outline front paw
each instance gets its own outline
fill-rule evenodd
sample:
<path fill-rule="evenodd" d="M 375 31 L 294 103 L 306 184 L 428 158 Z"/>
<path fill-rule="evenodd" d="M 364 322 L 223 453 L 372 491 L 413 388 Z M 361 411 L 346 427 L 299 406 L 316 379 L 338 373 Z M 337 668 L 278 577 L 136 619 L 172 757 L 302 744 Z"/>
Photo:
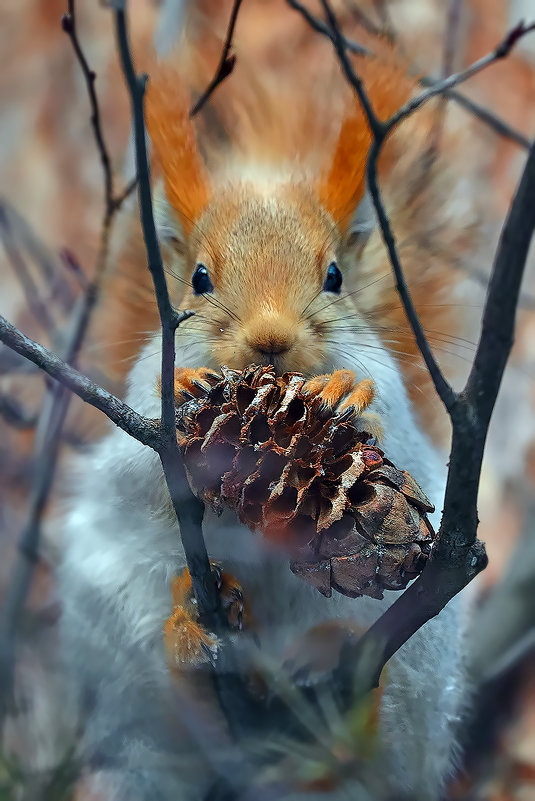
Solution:
<path fill-rule="evenodd" d="M 304 386 L 304 392 L 312 396 L 319 396 L 325 405 L 331 409 L 342 411 L 350 407 L 354 408 L 355 414 L 359 415 L 371 404 L 375 393 L 373 381 L 369 378 L 358 382 L 353 371 L 346 369 L 341 369 L 330 374 L 320 375 L 309 380 Z"/>
<path fill-rule="evenodd" d="M 177 406 L 190 399 L 204 393 L 215 383 L 221 379 L 221 375 L 208 368 L 203 367 L 199 368 L 175 368 L 174 382 L 175 400 Z"/>
<path fill-rule="evenodd" d="M 342 369 L 329 374 L 320 375 L 309 380 L 304 387 L 304 392 L 311 396 L 319 396 L 327 408 L 341 412 L 351 408 L 358 419 L 359 428 L 362 428 L 378 441 L 382 440 L 383 430 L 379 416 L 368 408 L 374 399 L 375 391 L 373 380 L 369 379 L 357 381 L 353 370 Z"/>

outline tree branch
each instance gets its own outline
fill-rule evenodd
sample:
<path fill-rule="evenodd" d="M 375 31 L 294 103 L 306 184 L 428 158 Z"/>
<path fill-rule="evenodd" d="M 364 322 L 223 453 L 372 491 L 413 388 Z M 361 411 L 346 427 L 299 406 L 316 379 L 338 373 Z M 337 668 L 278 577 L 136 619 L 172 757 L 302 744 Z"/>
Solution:
<path fill-rule="evenodd" d="M 367 163 L 367 176 L 370 193 L 378 216 L 380 229 L 390 257 L 396 280 L 396 286 L 401 298 L 410 324 L 436 390 L 448 411 L 455 401 L 455 394 L 445 378 L 433 354 L 422 327 L 403 273 L 393 233 L 377 182 L 377 160 L 385 140 L 395 123 L 380 121 L 376 116 L 362 81 L 356 73 L 347 54 L 344 40 L 340 32 L 336 18 L 327 0 L 321 0 L 332 32 L 332 41 L 343 70 L 349 82 L 353 87 L 364 110 L 373 135 L 373 139 Z"/>
<path fill-rule="evenodd" d="M 289 6 L 300 13 L 306 20 L 313 29 L 330 39 L 334 42 L 333 34 L 327 25 L 313 15 L 306 6 L 297 0 L 287 0 Z M 345 45 L 350 52 L 360 55 L 373 55 L 365 47 L 350 40 L 345 39 Z"/>
<path fill-rule="evenodd" d="M 520 147 L 529 150 L 531 143 L 530 139 L 515 129 L 493 112 L 454 89 L 449 89 L 443 91 L 444 97 L 455 102 L 459 106 L 478 119 L 494 131 L 496 134 L 512 141 Z M 432 87 L 436 85 L 437 80 L 429 77 L 424 77 L 419 81 L 422 86 Z"/>
<path fill-rule="evenodd" d="M 242 0 L 234 0 L 230 16 L 225 40 L 219 63 L 214 76 L 207 87 L 190 110 L 190 116 L 191 118 L 197 115 L 209 99 L 215 90 L 232 72 L 234 68 L 236 60 L 236 55 L 231 53 L 233 39 L 235 27 Z"/>
<path fill-rule="evenodd" d="M 528 151 L 531 143 L 530 139 L 515 129 L 489 109 L 477 103 L 454 89 L 445 89 L 442 93 L 448 100 L 452 100 L 473 115 L 499 135 L 509 139 Z M 307 7 L 296 0 L 287 0 L 289 6 L 295 10 L 299 11 L 313 29 L 330 39 L 334 44 L 334 35 L 328 26 L 312 14 Z M 347 50 L 357 54 L 373 56 L 373 52 L 343 36 L 340 32 Z M 424 76 L 419 80 L 420 85 L 426 87 L 435 87 L 438 81 L 430 76 Z M 388 29 L 383 32 L 393 41 L 395 36 L 391 23 L 388 23 Z M 382 7 L 386 13 L 385 5 L 376 3 Z M 383 24 L 387 24 L 384 18 Z"/>
<path fill-rule="evenodd" d="M 493 51 L 478 60 L 461 72 L 449 76 L 443 80 L 439 80 L 423 92 L 403 105 L 389 120 L 385 122 L 385 126 L 389 132 L 404 119 L 435 96 L 440 95 L 471 78 L 497 61 L 507 57 L 517 42 L 527 34 L 535 30 L 535 22 L 527 25 L 523 22 L 519 22 L 504 38 Z"/>
<path fill-rule="evenodd" d="M 465 389 L 456 395 L 445 380 L 429 347 L 406 285 L 394 238 L 377 183 L 377 160 L 386 137 L 399 123 L 431 98 L 452 88 L 508 54 L 519 39 L 535 28 L 535 23 L 527 26 L 522 23 L 513 28 L 494 50 L 462 72 L 436 82 L 432 87 L 406 103 L 386 121 L 377 119 L 363 84 L 349 60 L 346 44 L 328 0 L 321 0 L 330 29 L 330 35 L 342 69 L 362 105 L 373 135 L 367 165 L 368 184 L 404 308 L 436 389 L 450 415 L 453 430 L 447 484 L 438 541 L 432 557 L 421 575 L 366 633 L 356 645 L 347 644 L 334 678 L 343 695 L 353 694 L 355 666 L 366 653 L 370 668 L 360 688 L 363 693 L 377 684 L 382 669 L 390 657 L 427 621 L 435 615 L 487 565 L 484 545 L 477 540 L 477 498 L 483 453 L 490 419 L 513 340 L 515 317 L 522 277 L 535 224 L 535 143 L 531 148 L 524 172 L 505 224 L 490 280 L 479 345 Z"/>
<path fill-rule="evenodd" d="M 66 363 L 46 348 L 27 337 L 0 315 L 0 340 L 12 350 L 32 362 L 52 378 L 58 381 L 83 400 L 101 411 L 117 426 L 143 444 L 157 451 L 160 447 L 161 439 L 158 422 L 140 415 L 118 398 Z"/>
<path fill-rule="evenodd" d="M 153 217 L 148 158 L 146 149 L 143 101 L 147 77 L 136 75 L 130 51 L 125 13 L 125 2 L 116 4 L 115 16 L 116 32 L 121 63 L 131 101 L 134 130 L 140 212 L 149 267 L 153 280 L 162 329 L 161 385 L 162 389 L 161 434 L 162 439 L 159 453 L 174 509 L 180 526 L 180 533 L 201 619 L 213 630 L 219 630 L 221 626 L 219 596 L 214 575 L 211 570 L 202 531 L 203 504 L 190 492 L 178 447 L 176 434 L 174 383 L 175 355 L 175 332 L 180 322 L 190 316 L 192 312 L 176 313 L 171 304 L 160 250 Z"/>

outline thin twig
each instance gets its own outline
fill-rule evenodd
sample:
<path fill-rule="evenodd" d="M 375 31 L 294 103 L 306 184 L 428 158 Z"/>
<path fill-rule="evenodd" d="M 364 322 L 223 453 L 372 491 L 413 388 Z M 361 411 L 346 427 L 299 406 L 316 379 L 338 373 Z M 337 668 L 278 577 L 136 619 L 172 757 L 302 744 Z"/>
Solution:
<path fill-rule="evenodd" d="M 65 421 L 72 395 L 63 383 L 56 383 L 47 390 L 39 418 L 34 444 L 35 466 L 27 520 L 19 538 L 18 555 L 8 589 L 0 623 L 0 664 L 3 701 L 0 712 L 4 711 L 11 692 L 15 654 L 17 623 L 28 593 L 38 552 L 42 517 L 47 504 L 55 474 Z M 98 98 L 95 88 L 96 75 L 89 65 L 80 44 L 76 29 L 75 0 L 68 0 L 68 11 L 61 19 L 62 29 L 68 34 L 85 79 L 91 111 L 91 123 L 104 174 L 104 209 L 100 245 L 94 275 L 79 298 L 71 317 L 63 358 L 66 365 L 75 364 L 87 331 L 91 315 L 99 297 L 100 287 L 107 263 L 112 221 L 127 195 L 126 191 L 116 199 L 114 194 L 111 162 L 103 135 Z"/>
<path fill-rule="evenodd" d="M 441 92 L 448 99 L 453 101 L 473 115 L 499 135 L 509 139 L 525 149 L 529 150 L 531 143 L 530 139 L 514 128 L 492 111 L 462 94 L 454 89 L 446 89 Z M 299 11 L 312 28 L 328 38 L 334 43 L 334 36 L 328 26 L 314 16 L 306 7 L 296 0 L 287 0 L 289 7 Z M 373 51 L 368 50 L 352 41 L 340 33 L 348 51 L 373 57 Z M 419 79 L 420 85 L 427 88 L 437 86 L 438 80 L 427 75 Z M 387 35 L 394 40 L 396 35 L 393 31 Z"/>
<path fill-rule="evenodd" d="M 357 75 L 347 54 L 344 40 L 339 30 L 335 15 L 327 0 L 321 0 L 331 29 L 333 44 L 346 77 L 355 90 L 364 110 L 373 135 L 373 139 L 367 164 L 367 176 L 369 189 L 379 220 L 380 229 L 392 263 L 396 280 L 396 285 L 406 311 L 409 322 L 437 392 L 448 410 L 455 401 L 455 394 L 443 374 L 433 354 L 413 303 L 411 295 L 405 280 L 398 254 L 394 236 L 377 182 L 376 165 L 381 148 L 393 125 L 390 120 L 383 122 L 377 118 L 361 79 Z"/>
<path fill-rule="evenodd" d="M 372 679 L 372 686 L 378 681 L 382 668 L 399 647 L 427 621 L 438 614 L 448 601 L 486 566 L 486 557 L 483 544 L 476 540 L 477 524 L 477 496 L 484 449 L 490 419 L 513 340 L 516 306 L 529 246 L 535 227 L 535 210 L 532 200 L 535 194 L 535 143 L 530 151 L 521 180 L 503 229 L 493 268 L 484 314 L 480 341 L 470 376 L 452 415 L 453 433 L 443 514 L 439 532 L 438 546 L 433 557 L 421 575 L 370 629 L 355 646 L 347 646 L 339 681 L 347 686 L 347 671 L 371 641 L 378 645 Z"/>
<path fill-rule="evenodd" d="M 161 439 L 157 421 L 146 418 L 136 412 L 124 402 L 69 365 L 48 349 L 27 337 L 0 315 L 0 341 L 12 350 L 34 364 L 49 376 L 62 384 L 87 403 L 101 411 L 116 425 L 128 434 L 143 444 L 155 450 L 160 448 Z"/>
<path fill-rule="evenodd" d="M 311 27 L 315 30 L 333 41 L 333 35 L 327 25 L 313 15 L 307 7 L 297 0 L 287 0 L 290 7 L 301 13 Z M 368 49 L 357 43 L 348 39 L 344 39 L 347 49 L 354 54 L 363 55 L 371 55 Z"/>
<path fill-rule="evenodd" d="M 113 198 L 113 207 L 115 211 L 119 210 L 128 197 L 134 192 L 137 186 L 137 176 L 135 176 L 129 180 L 122 191 Z"/>
<path fill-rule="evenodd" d="M 521 22 L 512 29 L 497 46 L 494 50 L 478 60 L 461 72 L 449 76 L 443 80 L 439 80 L 423 92 L 403 105 L 385 124 L 389 132 L 404 119 L 427 102 L 432 98 L 443 93 L 468 80 L 497 61 L 507 57 L 517 42 L 527 34 L 535 30 L 535 22 L 527 25 Z"/>
<path fill-rule="evenodd" d="M 524 172 L 503 230 L 490 280 L 480 340 L 470 375 L 464 390 L 456 395 L 445 381 L 429 349 L 407 289 L 389 220 L 377 184 L 377 160 L 386 137 L 399 123 L 434 96 L 455 86 L 508 54 L 519 39 L 535 27 L 519 23 L 493 51 L 460 73 L 446 78 L 404 105 L 386 121 L 377 119 L 363 84 L 355 72 L 347 55 L 345 42 L 328 0 L 321 0 L 330 26 L 330 35 L 343 70 L 361 102 L 373 135 L 367 166 L 367 180 L 404 308 L 436 388 L 450 415 L 453 431 L 447 484 L 438 541 L 433 557 L 422 574 L 354 646 L 348 644 L 335 674 L 337 683 L 344 691 L 353 686 L 354 665 L 366 650 L 376 654 L 366 690 L 375 685 L 386 662 L 425 622 L 434 616 L 486 566 L 485 546 L 477 540 L 477 496 L 484 449 L 490 419 L 512 343 L 520 286 L 535 223 L 535 208 L 531 200 L 535 194 L 535 143 L 531 148 Z"/>
<path fill-rule="evenodd" d="M 234 32 L 242 0 L 234 0 L 230 16 L 225 40 L 219 63 L 214 76 L 207 87 L 190 110 L 190 118 L 198 114 L 215 90 L 233 71 L 236 61 L 236 55 L 231 52 Z"/>
<path fill-rule="evenodd" d="M 104 188 L 106 208 L 106 213 L 110 214 L 113 195 L 113 175 L 111 163 L 102 130 L 98 97 L 95 89 L 96 73 L 90 68 L 79 42 L 76 29 L 75 0 L 68 0 L 68 12 L 63 15 L 61 22 L 63 30 L 70 38 L 85 80 L 90 101 L 91 111 L 91 122 L 104 174 Z"/>
<path fill-rule="evenodd" d="M 18 279 L 23 289 L 26 302 L 35 320 L 48 335 L 53 335 L 55 326 L 48 309 L 40 296 L 38 289 L 23 257 L 18 247 L 16 246 L 8 211 L 3 204 L 0 204 L 0 229 L 2 242 L 9 260 Z"/>
<path fill-rule="evenodd" d="M 180 322 L 193 313 L 189 312 L 178 314 L 171 305 L 153 216 L 149 169 L 145 138 L 145 128 L 143 102 L 147 77 L 136 74 L 132 60 L 128 37 L 124 2 L 117 4 L 115 12 L 116 33 L 121 63 L 131 100 L 134 130 L 140 211 L 148 262 L 154 285 L 162 329 L 161 392 L 162 396 L 161 419 L 161 431 L 162 441 L 159 452 L 170 495 L 180 528 L 180 533 L 198 607 L 200 618 L 216 631 L 221 628 L 219 596 L 214 575 L 211 570 L 202 531 L 203 505 L 190 491 L 186 478 L 176 436 L 174 381 L 175 359 L 175 332 Z"/>
<path fill-rule="evenodd" d="M 447 15 L 447 20 L 444 40 L 442 64 L 440 77 L 443 80 L 453 73 L 457 46 L 463 0 L 451 0 Z M 426 158 L 428 164 L 431 165 L 435 160 L 439 150 L 445 119 L 448 98 L 444 94 L 440 96 L 439 103 L 434 116 L 432 128 L 430 132 Z"/>
<path fill-rule="evenodd" d="M 471 99 L 454 89 L 444 90 L 444 97 L 453 101 L 493 130 L 496 134 L 505 138 L 509 139 L 524 149 L 529 150 L 531 144 L 531 140 L 523 134 L 515 129 L 508 123 L 492 111 Z M 430 77 L 424 77 L 420 79 L 421 86 L 431 87 L 436 85 L 437 81 Z"/>

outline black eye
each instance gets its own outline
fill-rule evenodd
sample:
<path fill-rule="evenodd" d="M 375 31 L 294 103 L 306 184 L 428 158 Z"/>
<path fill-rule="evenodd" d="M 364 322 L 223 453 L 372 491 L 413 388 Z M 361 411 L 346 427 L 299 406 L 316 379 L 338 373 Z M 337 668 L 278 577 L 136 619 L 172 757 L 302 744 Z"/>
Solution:
<path fill-rule="evenodd" d="M 210 279 L 208 271 L 205 265 L 199 262 L 194 272 L 192 278 L 192 286 L 195 294 L 198 295 L 213 292 L 214 287 Z"/>
<path fill-rule="evenodd" d="M 342 284 L 342 274 L 335 262 L 331 262 L 328 268 L 323 288 L 324 292 L 340 293 Z"/>

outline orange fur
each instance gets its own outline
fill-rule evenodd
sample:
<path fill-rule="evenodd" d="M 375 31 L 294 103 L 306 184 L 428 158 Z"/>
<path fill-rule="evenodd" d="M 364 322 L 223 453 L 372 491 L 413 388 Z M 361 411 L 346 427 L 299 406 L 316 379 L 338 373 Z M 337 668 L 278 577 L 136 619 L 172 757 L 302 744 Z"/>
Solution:
<path fill-rule="evenodd" d="M 199 386 L 203 388 L 208 389 L 210 385 L 205 379 L 208 374 L 214 375 L 213 371 L 202 368 L 176 368 L 174 382 L 175 399 L 177 403 L 183 402 L 183 393 L 187 392 L 196 396 L 196 391 Z"/>
<path fill-rule="evenodd" d="M 147 127 L 155 153 L 156 162 L 163 174 L 167 196 L 169 201 L 179 216 L 185 231 L 189 233 L 194 222 L 208 202 L 211 193 L 209 183 L 198 150 L 192 126 L 189 117 L 190 97 L 183 83 L 177 77 L 175 70 L 166 69 L 162 64 L 153 68 L 146 92 L 146 115 Z"/>
<path fill-rule="evenodd" d="M 343 122 L 329 172 L 323 178 L 319 188 L 319 195 L 323 203 L 341 227 L 345 228 L 364 193 L 367 155 L 372 141 L 371 131 L 364 110 L 354 95 L 349 104 L 349 110 Z M 387 119 L 409 98 L 415 88 L 415 81 L 407 76 L 406 66 L 394 61 L 392 51 L 387 50 L 385 59 L 378 63 L 374 58 L 366 57 L 354 58 L 355 72 L 361 79 L 376 116 L 381 120 Z"/>
<path fill-rule="evenodd" d="M 217 368 L 221 363 L 238 366 L 254 361 L 259 348 L 285 347 L 295 338 L 295 348 L 277 361 L 281 370 L 298 368 L 310 373 L 322 360 L 325 351 L 314 327 L 299 318 L 311 291 L 320 291 L 327 259 L 335 256 L 336 244 L 332 216 L 343 230 L 361 195 L 369 133 L 357 101 L 340 72 L 330 44 L 308 30 L 298 15 L 282 7 L 275 23 L 269 3 L 251 1 L 240 15 L 234 47 L 239 56 L 234 73 L 213 95 L 210 112 L 195 122 L 201 144 L 198 148 L 188 115 L 189 95 L 173 60 L 152 70 L 147 93 L 147 117 L 158 169 L 162 172 L 169 200 L 179 216 L 186 236 L 179 257 L 165 252 L 165 263 L 189 283 L 196 259 L 206 262 L 216 285 L 218 298 L 240 318 L 241 324 L 173 280 L 169 283 L 176 302 L 199 313 L 180 329 L 186 336 L 188 328 L 205 331 L 210 350 L 209 367 Z M 441 218 L 450 183 L 442 168 L 421 166 L 433 115 L 431 107 L 406 121 L 387 142 L 381 162 L 381 186 L 401 252 L 404 269 L 425 329 L 458 333 L 459 324 L 444 300 L 456 275 L 448 268 L 472 241 L 457 224 Z M 376 231 L 358 262 L 359 286 L 371 285 L 355 297 L 366 319 L 384 329 L 386 338 L 395 339 L 411 396 L 429 424 L 437 418 L 433 392 L 419 358 L 392 280 L 387 256 Z M 96 324 L 113 343 L 112 354 L 125 372 L 140 343 L 125 341 L 159 326 L 137 221 L 127 233 L 128 246 L 104 296 L 116 305 L 106 314 L 106 325 Z M 339 16 L 345 31 L 373 49 L 377 57 L 353 59 L 379 117 L 389 116 L 414 90 L 415 80 L 407 76 L 407 65 L 386 41 L 351 31 L 349 17 Z M 309 164 L 311 176 L 279 186 L 272 215 L 272 237 L 265 234 L 264 188 L 256 175 L 238 180 L 243 160 L 256 161 L 268 172 L 291 176 L 293 165 Z M 200 63 L 205 74 L 211 74 L 219 52 L 205 26 L 197 27 L 195 70 Z M 223 33 L 229 4 L 210 6 L 210 26 Z M 450 157 L 456 142 L 446 135 L 441 140 Z M 340 317 L 354 309 L 341 301 L 334 309 Z M 200 1 L 199 14 L 208 6 Z"/>
<path fill-rule="evenodd" d="M 198 621 L 197 609 L 194 598 L 192 580 L 187 568 L 174 577 L 171 583 L 172 612 L 164 624 L 164 639 L 169 665 L 176 670 L 186 665 L 192 665 L 207 661 L 209 654 L 217 648 L 218 642 L 215 635 L 209 634 Z M 251 613 L 238 582 L 229 572 L 219 570 L 220 596 L 222 607 L 231 629 L 251 628 L 253 621 Z"/>

